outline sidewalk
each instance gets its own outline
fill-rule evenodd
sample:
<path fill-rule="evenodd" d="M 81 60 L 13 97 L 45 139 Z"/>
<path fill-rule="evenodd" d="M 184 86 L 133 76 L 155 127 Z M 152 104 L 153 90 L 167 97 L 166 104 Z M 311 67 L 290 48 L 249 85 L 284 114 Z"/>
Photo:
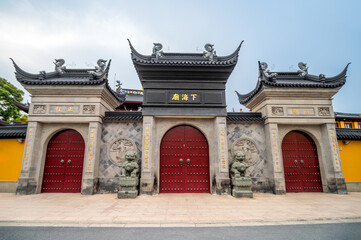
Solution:
<path fill-rule="evenodd" d="M 221 196 L 206 194 L 162 194 L 154 196 L 140 196 L 135 199 L 117 199 L 117 194 L 99 194 L 88 196 L 77 194 L 41 194 L 21 196 L 5 193 L 0 193 L 0 226 L 98 226 L 137 227 L 198 226 L 231 226 L 254 225 L 302 224 L 311 223 L 350 222 L 361 222 L 361 193 L 352 193 L 342 195 L 323 193 L 289 193 L 282 195 L 255 193 L 253 199 L 237 199 L 230 196 Z"/>

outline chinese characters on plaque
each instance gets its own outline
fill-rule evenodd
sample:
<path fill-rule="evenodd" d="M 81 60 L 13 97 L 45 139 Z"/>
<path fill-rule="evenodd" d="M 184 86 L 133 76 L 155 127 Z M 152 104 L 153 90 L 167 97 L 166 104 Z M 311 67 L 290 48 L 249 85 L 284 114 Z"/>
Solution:
<path fill-rule="evenodd" d="M 200 103 L 200 93 L 198 92 L 170 92 L 169 97 L 169 102 L 172 103 Z"/>

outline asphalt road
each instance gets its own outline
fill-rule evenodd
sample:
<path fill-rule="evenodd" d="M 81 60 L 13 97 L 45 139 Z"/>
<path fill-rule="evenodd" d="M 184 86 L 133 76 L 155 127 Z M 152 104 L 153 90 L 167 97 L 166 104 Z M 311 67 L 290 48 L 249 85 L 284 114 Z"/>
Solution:
<path fill-rule="evenodd" d="M 135 240 L 139 239 L 156 240 L 185 240 L 189 239 L 200 240 L 204 239 L 209 240 L 213 240 L 232 239 L 236 240 L 245 239 L 250 240 L 267 239 L 287 240 L 292 239 L 323 240 L 361 240 L 361 223 L 339 223 L 335 224 L 321 224 L 299 225 L 260 226 L 244 227 L 208 227 L 180 228 L 107 228 L 85 227 L 0 227 L 0 240 L 43 240 L 47 239 L 56 240 L 74 239 L 85 240 L 102 239 L 106 240 L 119 239 Z"/>

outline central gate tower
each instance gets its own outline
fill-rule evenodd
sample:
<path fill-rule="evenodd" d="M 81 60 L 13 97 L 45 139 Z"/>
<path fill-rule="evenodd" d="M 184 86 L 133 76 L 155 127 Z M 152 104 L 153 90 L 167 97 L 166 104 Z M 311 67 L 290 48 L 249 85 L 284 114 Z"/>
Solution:
<path fill-rule="evenodd" d="M 161 192 L 169 192 L 160 189 L 161 181 L 160 172 L 165 167 L 160 164 L 161 154 L 177 154 L 178 149 L 174 149 L 174 153 L 163 153 L 161 144 L 163 138 L 178 140 L 171 135 L 174 127 L 181 125 L 194 129 L 204 136 L 209 153 L 198 153 L 188 152 L 188 155 L 201 154 L 208 154 L 209 162 L 207 179 L 195 180 L 209 183 L 209 190 L 203 190 L 215 194 L 230 194 L 230 185 L 228 163 L 226 115 L 227 117 L 225 92 L 227 80 L 237 63 L 241 43 L 234 53 L 223 57 L 217 56 L 212 44 L 205 44 L 205 53 L 166 53 L 162 51 L 162 45 L 158 43 L 154 44 L 152 55 L 143 55 L 137 52 L 129 41 L 132 60 L 144 90 L 143 109 L 143 130 L 141 183 L 140 190 L 142 194 L 155 194 Z M 180 157 L 176 156 L 173 160 L 168 159 L 169 163 L 163 165 L 179 166 Z M 191 170 L 194 175 L 203 174 L 205 170 L 196 168 Z M 204 166 L 200 160 L 191 162 L 195 166 Z M 185 137 L 182 141 L 187 141 L 187 135 Z M 186 155 L 186 159 L 181 158 L 184 162 L 188 159 Z M 207 187 L 197 187 L 206 189 Z"/>

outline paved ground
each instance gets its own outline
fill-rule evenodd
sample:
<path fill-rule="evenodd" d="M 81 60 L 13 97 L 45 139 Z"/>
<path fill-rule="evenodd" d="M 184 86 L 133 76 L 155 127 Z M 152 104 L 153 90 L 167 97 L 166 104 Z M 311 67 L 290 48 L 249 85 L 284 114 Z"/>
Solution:
<path fill-rule="evenodd" d="M 288 193 L 284 195 L 279 195 L 256 193 L 253 199 L 237 199 L 230 196 L 219 196 L 207 194 L 162 194 L 154 196 L 141 196 L 135 199 L 117 199 L 115 194 L 100 194 L 88 196 L 77 194 L 41 194 L 21 196 L 5 193 L 0 193 L 0 226 L 74 226 L 78 226 L 157 227 L 170 227 L 175 226 L 179 227 L 230 226 L 296 224 L 319 223 L 361 222 L 361 193 L 351 193 L 344 195 L 321 193 Z"/>
<path fill-rule="evenodd" d="M 103 239 L 110 240 L 114 239 L 135 240 L 141 239 L 154 240 L 210 240 L 233 239 L 240 240 L 244 239 L 249 240 L 262 240 L 266 239 L 287 240 L 291 239 L 304 240 L 316 239 L 319 240 L 360 240 L 361 234 L 361 222 L 357 223 L 316 224 L 304 225 L 259 226 L 224 227 L 184 228 L 179 227 L 175 228 L 111 228 L 67 227 L 22 227 L 18 226 L 14 227 L 0 227 L 0 240 L 49 240 L 62 240 L 67 239 L 88 240 Z"/>

